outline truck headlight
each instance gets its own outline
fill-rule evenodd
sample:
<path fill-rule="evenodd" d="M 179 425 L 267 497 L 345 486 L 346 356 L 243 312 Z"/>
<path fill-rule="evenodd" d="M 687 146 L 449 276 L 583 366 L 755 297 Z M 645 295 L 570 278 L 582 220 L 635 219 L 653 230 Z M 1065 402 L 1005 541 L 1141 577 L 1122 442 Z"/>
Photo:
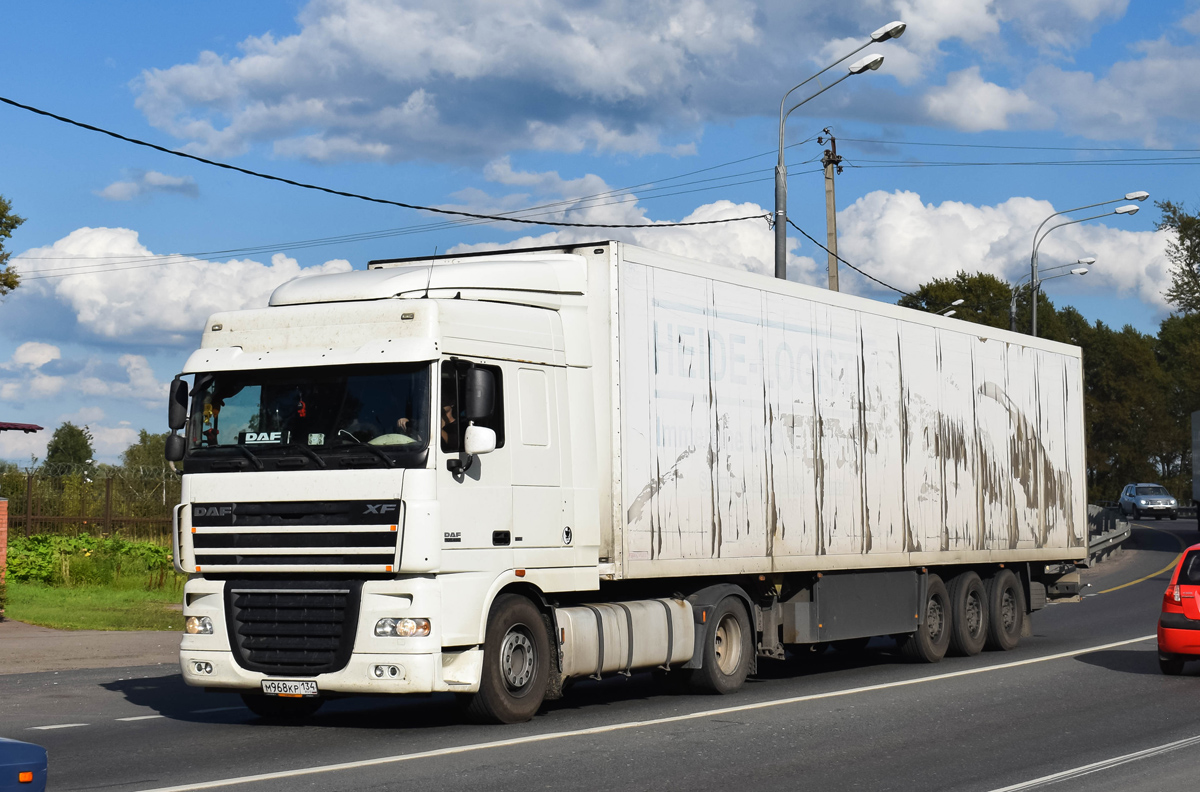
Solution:
<path fill-rule="evenodd" d="M 379 620 L 375 626 L 374 632 L 377 637 L 422 637 L 430 635 L 430 620 L 422 618 L 385 618 Z"/>
<path fill-rule="evenodd" d="M 211 618 L 206 616 L 191 616 L 186 618 L 185 629 L 185 633 L 195 635 L 201 634 L 206 635 L 213 634 L 213 626 Z"/>

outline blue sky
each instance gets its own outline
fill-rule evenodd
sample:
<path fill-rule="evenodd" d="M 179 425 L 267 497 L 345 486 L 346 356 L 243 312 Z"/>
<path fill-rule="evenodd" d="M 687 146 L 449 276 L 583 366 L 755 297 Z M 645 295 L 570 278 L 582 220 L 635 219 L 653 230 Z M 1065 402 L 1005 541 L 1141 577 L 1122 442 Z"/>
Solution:
<path fill-rule="evenodd" d="M 848 166 L 837 182 L 840 251 L 846 259 L 903 290 L 965 268 L 1014 279 L 1027 269 L 1033 230 L 1052 211 L 1115 198 L 1135 189 L 1194 207 L 1200 83 L 1200 2 L 1112 0 L 854 0 L 836 4 L 738 0 L 536 2 L 323 0 L 288 2 L 160 4 L 43 2 L 6 9 L 0 95 L 179 150 L 298 180 L 413 203 L 495 213 L 552 203 L 542 216 L 579 222 L 641 223 L 731 217 L 771 210 L 777 106 L 782 93 L 896 18 L 910 24 L 903 38 L 867 48 L 886 57 L 880 71 L 850 78 L 807 105 L 789 120 L 789 217 L 823 240 L 824 200 L 816 135 L 829 125 Z M 163 430 L 166 382 L 179 369 L 212 311 L 262 305 L 275 285 L 303 273 L 365 267 L 368 260 L 505 244 L 551 244 L 610 236 L 599 231 L 452 223 L 428 214 L 359 202 L 269 183 L 136 147 L 8 107 L 0 107 L 0 191 L 27 220 L 6 246 L 27 281 L 0 303 L 0 420 L 40 423 L 49 430 L 68 418 L 91 427 L 101 459 L 113 460 L 139 429 Z M 1041 247 L 1043 267 L 1095 256 L 1092 273 L 1046 284 L 1052 300 L 1077 306 L 1088 318 L 1153 332 L 1167 312 L 1165 243 L 1151 201 L 1133 218 L 1108 218 L 1059 230 Z M 637 229 L 614 234 L 640 244 L 754 271 L 772 271 L 771 233 L 758 220 L 696 229 Z M 788 272 L 796 280 L 824 283 L 825 254 L 793 233 Z M 0 460 L 43 454 L 47 433 L 0 436 Z M 842 268 L 842 288 L 877 300 L 897 297 Z"/>

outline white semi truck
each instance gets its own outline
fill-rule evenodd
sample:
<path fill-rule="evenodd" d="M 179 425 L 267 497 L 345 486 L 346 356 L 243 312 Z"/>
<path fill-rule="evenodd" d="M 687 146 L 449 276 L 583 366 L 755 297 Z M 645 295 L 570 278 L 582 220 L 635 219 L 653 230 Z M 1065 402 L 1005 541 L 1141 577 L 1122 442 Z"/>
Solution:
<path fill-rule="evenodd" d="M 1032 610 L 1079 595 L 1076 565 L 1087 549 L 1081 360 L 1078 348 L 612 242 L 371 263 L 368 270 L 300 278 L 278 287 L 266 308 L 214 314 L 171 392 L 169 458 L 183 461 L 182 502 L 175 511 L 175 559 L 187 574 L 180 662 L 187 684 L 241 693 L 255 713 L 302 717 L 331 695 L 455 692 L 481 720 L 525 721 L 572 680 L 659 668 L 703 690 L 734 692 L 763 658 L 782 658 L 788 646 L 861 645 L 872 636 L 893 636 L 906 656 L 923 661 L 1017 645 Z"/>

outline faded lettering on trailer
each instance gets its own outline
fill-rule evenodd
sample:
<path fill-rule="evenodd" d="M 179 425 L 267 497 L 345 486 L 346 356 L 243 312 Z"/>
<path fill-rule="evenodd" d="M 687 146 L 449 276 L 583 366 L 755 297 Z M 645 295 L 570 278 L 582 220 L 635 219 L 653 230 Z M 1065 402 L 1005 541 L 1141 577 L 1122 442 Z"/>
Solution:
<path fill-rule="evenodd" d="M 1085 540 L 1081 370 L 1078 356 L 972 334 L 970 324 L 957 331 L 625 261 L 620 276 L 621 441 L 623 505 L 628 561 L 961 552 L 978 559 L 985 551 L 1080 547 Z"/>

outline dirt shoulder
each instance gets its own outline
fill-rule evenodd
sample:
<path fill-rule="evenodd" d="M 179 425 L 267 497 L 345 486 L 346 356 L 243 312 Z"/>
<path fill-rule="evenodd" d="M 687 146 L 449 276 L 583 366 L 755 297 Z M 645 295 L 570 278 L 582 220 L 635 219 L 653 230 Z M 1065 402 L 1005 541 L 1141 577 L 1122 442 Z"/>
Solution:
<path fill-rule="evenodd" d="M 0 675 L 52 671 L 150 665 L 163 663 L 177 664 L 180 634 L 176 631 L 100 631 L 90 630 L 72 631 L 51 629 L 10 620 L 0 621 Z"/>

